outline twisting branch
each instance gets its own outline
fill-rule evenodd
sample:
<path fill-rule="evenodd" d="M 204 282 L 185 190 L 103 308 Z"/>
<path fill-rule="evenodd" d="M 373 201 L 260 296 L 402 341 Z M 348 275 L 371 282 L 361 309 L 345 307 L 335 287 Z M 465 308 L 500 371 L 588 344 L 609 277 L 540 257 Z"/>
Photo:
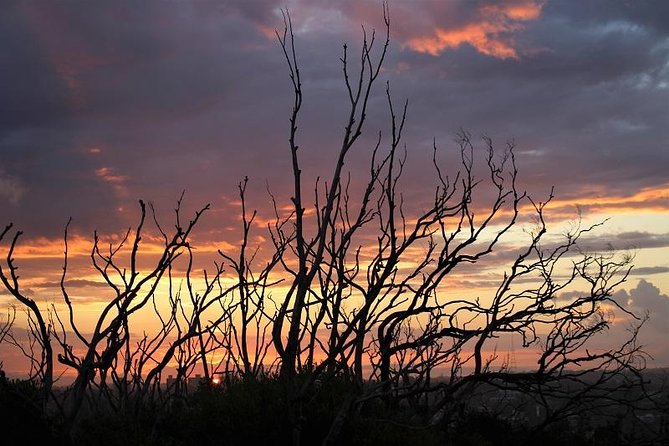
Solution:
<path fill-rule="evenodd" d="M 7 291 L 22 305 L 26 308 L 30 321 L 35 323 L 30 325 L 32 332 L 35 336 L 34 340 L 41 346 L 40 359 L 38 367 L 39 373 L 39 380 L 37 384 L 41 385 L 42 393 L 42 401 L 44 405 L 48 403 L 54 381 L 53 360 L 53 351 L 51 343 L 51 328 L 35 300 L 24 293 L 20 286 L 18 271 L 14 258 L 14 253 L 22 231 L 16 231 L 10 243 L 5 260 L 5 268 L 0 262 L 0 280 Z M 13 226 L 10 222 L 0 234 L 0 243 L 4 240 L 5 236 L 11 232 Z"/>

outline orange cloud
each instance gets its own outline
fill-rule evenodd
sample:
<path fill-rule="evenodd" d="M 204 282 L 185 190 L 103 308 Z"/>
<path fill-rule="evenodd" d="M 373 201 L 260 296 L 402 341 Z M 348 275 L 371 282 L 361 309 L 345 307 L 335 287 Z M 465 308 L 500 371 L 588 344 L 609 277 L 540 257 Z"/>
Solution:
<path fill-rule="evenodd" d="M 495 5 L 489 5 L 480 9 L 491 15 L 502 15 L 514 20 L 523 21 L 537 20 L 541 14 L 543 3 L 531 1 L 525 3 L 502 5 L 503 6 Z"/>
<path fill-rule="evenodd" d="M 573 214 L 574 207 L 593 213 L 601 213 L 614 214 L 634 212 L 665 212 L 669 211 L 669 183 L 660 186 L 644 188 L 630 195 L 614 195 L 606 196 L 587 194 L 577 197 L 566 199 L 555 199 L 551 202 L 549 211 L 551 215 L 564 211 Z"/>
<path fill-rule="evenodd" d="M 106 182 L 115 184 L 119 183 L 123 183 L 127 178 L 127 177 L 119 175 L 114 174 L 112 169 L 108 167 L 102 167 L 95 171 L 96 175 Z"/>
<path fill-rule="evenodd" d="M 128 178 L 127 176 L 120 175 L 114 172 L 113 168 L 107 167 L 102 167 L 95 170 L 95 174 L 101 179 L 105 182 L 113 186 L 114 191 L 118 197 L 127 197 L 129 193 L 127 188 L 125 184 Z M 121 211 L 124 209 L 121 207 L 117 210 Z"/>
<path fill-rule="evenodd" d="M 15 258 L 19 261 L 26 259 L 55 258 L 62 259 L 64 254 L 64 241 L 62 237 L 53 239 L 44 237 L 29 239 L 21 239 L 16 248 L 15 254 Z M 82 236 L 70 236 L 68 239 L 68 254 L 70 257 L 75 256 L 89 256 L 92 248 L 92 241 Z"/>
<path fill-rule="evenodd" d="M 436 56 L 446 50 L 457 48 L 465 44 L 471 45 L 479 52 L 486 55 L 502 59 L 518 59 L 518 54 L 512 34 L 523 29 L 523 22 L 535 20 L 539 17 L 544 3 L 532 0 L 518 4 L 490 5 L 479 8 L 477 21 L 453 28 L 444 28 L 438 27 L 429 35 L 412 38 L 407 41 L 405 45 L 416 51 Z"/>
<path fill-rule="evenodd" d="M 270 40 L 273 40 L 277 38 L 277 28 L 275 27 L 270 26 L 262 24 L 259 24 L 257 27 L 258 32 L 260 33 L 266 38 Z"/>

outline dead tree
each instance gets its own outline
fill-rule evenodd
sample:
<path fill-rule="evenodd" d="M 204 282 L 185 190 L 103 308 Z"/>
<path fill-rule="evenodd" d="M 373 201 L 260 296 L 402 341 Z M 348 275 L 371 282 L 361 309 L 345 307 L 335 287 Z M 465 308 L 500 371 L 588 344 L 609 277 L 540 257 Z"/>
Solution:
<path fill-rule="evenodd" d="M 580 253 L 578 241 L 600 225 L 571 230 L 560 244 L 544 246 L 547 229 L 543 214 L 553 194 L 538 202 L 518 187 L 513 143 L 497 151 L 491 138 L 484 137 L 484 175 L 478 178 L 476 161 L 479 156 L 469 133 L 459 133 L 460 169 L 452 176 L 445 175 L 434 144 L 433 170 L 436 183 L 431 204 L 421 210 L 405 205 L 399 186 L 407 154 L 401 147 L 408 103 L 397 113 L 387 84 L 386 89 L 390 129 L 385 142 L 380 133 L 372 154 L 367 184 L 357 196 L 351 196 L 350 179 L 343 167 L 362 133 L 369 102 L 389 45 L 390 20 L 384 7 L 385 37 L 376 57 L 372 56 L 377 34 L 363 35 L 357 75 L 352 75 L 346 45 L 341 59 L 349 106 L 341 145 L 329 182 L 316 184 L 312 220 L 305 213 L 306 196 L 300 168 L 298 123 L 303 99 L 302 83 L 290 16 L 285 13 L 283 33 L 276 33 L 286 61 L 293 90 L 293 101 L 288 142 L 292 164 L 293 194 L 291 198 L 293 210 L 280 229 L 272 230 L 272 237 L 286 254 L 281 262 L 292 282 L 273 321 L 272 341 L 281 361 L 281 375 L 291 381 L 299 371 L 307 374 L 300 389 L 291 394 L 297 405 L 326 371 L 353 377 L 359 384 L 371 376 L 382 384 L 380 394 L 393 395 L 395 399 L 442 389 L 442 407 L 458 392 L 475 389 L 477 383 L 487 382 L 541 385 L 570 375 L 570 366 L 609 376 L 626 372 L 636 373 L 643 355 L 632 333 L 629 344 L 602 352 L 588 350 L 592 339 L 611 325 L 607 312 L 614 309 L 635 318 L 611 298 L 614 290 L 628 278 L 632 258 Z M 504 268 L 496 292 L 476 299 L 452 297 L 446 285 L 449 278 L 491 256 L 521 220 L 532 219 L 536 222 L 524 245 Z M 522 348 L 539 348 L 536 371 L 517 374 L 491 352 L 500 336 L 514 336 L 521 340 Z M 452 372 L 448 385 L 431 386 L 430 374 L 437 366 Z M 372 234 L 377 244 L 372 255 L 359 244 L 366 234 Z M 565 291 L 578 285 L 587 290 L 569 299 Z M 487 206 L 474 200 L 485 193 L 493 197 Z M 365 361 L 372 371 L 364 373 Z"/>
<path fill-rule="evenodd" d="M 280 239 L 295 239 L 290 248 L 297 263 L 296 270 L 285 268 L 293 278 L 290 289 L 281 303 L 273 328 L 273 342 L 281 361 L 281 375 L 291 380 L 300 364 L 305 326 L 304 319 L 309 317 L 314 281 L 320 270 L 330 236 L 329 232 L 336 219 L 336 206 L 341 189 L 343 167 L 348 154 L 361 135 L 366 118 L 368 104 L 372 89 L 379 74 L 389 43 L 389 17 L 385 14 L 386 32 L 379 57 L 373 61 L 373 52 L 377 37 L 374 31 L 369 39 L 365 35 L 360 56 L 360 70 L 356 79 L 350 80 L 347 58 L 347 49 L 345 45 L 342 60 L 350 107 L 341 145 L 333 173 L 324 193 L 326 201 L 321 205 L 316 203 L 318 224 L 313 235 L 309 238 L 304 219 L 305 207 L 297 138 L 297 125 L 303 97 L 301 81 L 290 14 L 284 14 L 285 25 L 283 34 L 276 33 L 288 64 L 294 95 L 289 141 L 294 184 L 292 202 L 294 209 L 291 220 L 294 225 L 294 236 L 278 235 Z M 288 324 L 287 334 L 284 341 L 284 323 Z M 308 369 L 312 364 L 306 364 Z"/>
<path fill-rule="evenodd" d="M 21 288 L 19 279 L 18 268 L 15 262 L 14 253 L 22 231 L 16 231 L 10 243 L 5 262 L 6 271 L 0 263 L 0 279 L 6 290 L 27 310 L 29 323 L 29 331 L 33 336 L 30 342 L 40 345 L 39 353 L 30 351 L 31 367 L 34 371 L 31 375 L 32 380 L 42 388 L 43 402 L 45 406 L 51 393 L 54 380 L 54 370 L 53 351 L 51 343 L 51 326 L 48 319 L 43 314 L 34 298 L 25 294 Z M 9 223 L 0 234 L 0 242 L 2 242 L 5 236 L 10 233 L 13 225 Z"/>
<path fill-rule="evenodd" d="M 272 288 L 283 282 L 283 278 L 272 279 L 273 272 L 282 260 L 288 240 L 274 240 L 274 251 L 259 271 L 254 268 L 257 254 L 260 247 L 256 247 L 249 253 L 249 240 L 252 225 L 257 214 L 255 210 L 248 216 L 246 208 L 246 199 L 245 195 L 248 179 L 246 178 L 238 185 L 241 207 L 242 236 L 236 259 L 222 250 L 218 252 L 235 274 L 236 288 L 233 298 L 239 313 L 239 324 L 232 324 L 230 328 L 228 356 L 234 364 L 233 370 L 227 372 L 246 377 L 255 377 L 266 371 L 264 363 L 271 345 L 268 335 L 274 317 L 269 307 L 275 305 L 270 295 Z M 275 228 L 279 228 L 283 223 L 276 210 Z"/>
<path fill-rule="evenodd" d="M 284 13 L 284 30 L 276 34 L 288 68 L 293 95 L 288 136 L 292 186 L 288 214 L 282 214 L 272 194 L 274 218 L 267 226 L 270 254 L 257 254 L 267 246 L 252 246 L 251 234 L 257 213 L 247 211 L 246 178 L 239 184 L 241 231 L 238 250 L 222 251 L 211 275 L 203 271 L 204 287 L 195 286 L 191 234 L 208 205 L 198 211 L 190 222 L 181 222 L 180 200 L 173 231 L 164 230 L 151 207 L 151 217 L 163 245 L 149 268 L 140 268 L 141 241 L 147 226 L 147 206 L 140 201 L 140 222 L 118 243 L 104 248 L 96 232 L 90 260 L 111 293 L 90 334 L 81 329 L 76 317 L 76 301 L 68 293 L 68 227 L 65 234 L 65 260 L 60 286 L 67 314 L 46 313 L 21 289 L 14 253 L 21 231 L 12 237 L 0 276 L 3 286 L 29 314 L 34 376 L 49 396 L 53 382 L 55 347 L 58 362 L 77 374 L 62 403 L 67 419 L 72 423 L 87 400 L 95 398 L 115 410 L 125 410 L 162 393 L 161 378 L 171 362 L 178 364 L 172 394 L 179 394 L 191 373 L 199 367 L 208 381 L 219 373 L 254 380 L 271 368 L 285 384 L 294 444 L 300 444 L 305 405 L 327 379 L 343 379 L 350 389 L 323 443 L 334 442 L 348 415 L 377 397 L 394 406 L 403 400 L 430 412 L 430 424 L 440 423 L 482 385 L 522 392 L 544 407 L 547 422 L 569 415 L 577 403 L 600 401 L 609 391 L 629 386 L 643 366 L 643 354 L 635 339 L 641 321 L 612 300 L 613 292 L 628 278 L 632 257 L 580 252 L 579 241 L 600 226 L 575 226 L 559 241 L 549 240 L 545 214 L 554 192 L 539 202 L 519 187 L 513 142 L 500 150 L 485 136 L 482 154 L 465 130 L 458 135 L 457 167 L 447 175 L 435 140 L 430 168 L 435 182 L 426 203 L 406 203 L 400 187 L 408 152 L 402 141 L 409 102 L 397 109 L 388 83 L 384 84 L 389 129 L 371 140 L 369 171 L 361 186 L 353 183 L 345 165 L 364 140 L 362 136 L 390 42 L 390 19 L 385 5 L 383 36 L 363 30 L 361 49 L 354 63 L 345 44 L 341 58 L 347 110 L 336 159 L 328 180 L 308 187 L 302 182 L 298 125 L 303 103 L 302 82 L 290 14 Z M 515 252 L 501 268 L 497 288 L 476 298 L 455 295 L 448 282 L 505 248 Z M 637 321 L 626 344 L 596 351 L 590 343 L 610 326 L 614 312 Z M 496 343 L 502 338 L 515 338 L 523 349 L 535 349 L 535 369 L 518 372 L 496 354 Z M 147 310 L 158 322 L 157 333 L 132 332 L 134 317 Z M 521 247 L 503 248 L 514 230 L 534 220 Z M 577 394 L 562 392 L 565 380 L 577 385 Z M 445 379 L 435 383 L 435 370 L 446 371 Z M 0 242 L 12 231 L 9 224 L 0 235 Z M 268 366 L 267 358 L 275 352 L 277 361 Z M 8 338 L 4 324 L 0 337 Z M 130 254 L 123 263 L 121 253 Z"/>

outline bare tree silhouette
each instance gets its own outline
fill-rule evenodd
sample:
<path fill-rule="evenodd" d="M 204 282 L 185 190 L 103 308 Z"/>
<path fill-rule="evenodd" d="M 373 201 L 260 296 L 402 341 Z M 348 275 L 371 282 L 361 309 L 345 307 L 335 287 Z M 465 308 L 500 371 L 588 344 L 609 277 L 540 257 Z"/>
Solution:
<path fill-rule="evenodd" d="M 0 242 L 9 237 L 7 253 L 0 275 L 4 287 L 28 315 L 32 370 L 30 378 L 42 391 L 42 405 L 58 412 L 72 429 L 83 411 L 139 412 L 146 405 L 187 395 L 189 378 L 201 370 L 204 383 L 252 380 L 270 376 L 282 383 L 294 445 L 303 443 L 307 406 L 330 381 L 345 381 L 344 396 L 321 442 L 334 445 L 347 419 L 370 401 L 382 401 L 388 408 L 406 404 L 426 414 L 426 425 L 436 425 L 453 416 L 476 390 L 485 386 L 519 392 L 541 406 L 544 425 L 600 403 L 634 404 L 620 399 L 615 390 L 637 386 L 644 355 L 635 339 L 643 321 L 625 310 L 612 297 L 614 290 L 628 278 L 632 258 L 611 253 L 596 254 L 579 251 L 578 242 L 597 227 L 576 225 L 558 242 L 544 240 L 548 230 L 544 214 L 553 194 L 538 202 L 519 187 L 513 142 L 497 150 L 491 138 L 483 137 L 484 155 L 479 155 L 470 134 L 462 130 L 458 135 L 459 169 L 449 175 L 439 161 L 437 143 L 433 143 L 432 170 L 435 181 L 429 205 L 422 209 L 406 204 L 400 186 L 408 151 L 401 145 L 409 102 L 397 109 L 388 83 L 384 84 L 390 130 L 385 138 L 380 132 L 370 154 L 369 174 L 360 190 L 353 188 L 345 165 L 359 145 L 390 41 L 390 18 L 385 5 L 383 35 L 363 30 L 361 50 L 353 62 L 345 44 L 341 58 L 348 107 L 339 151 L 329 181 L 314 184 L 311 209 L 303 181 L 298 128 L 303 102 L 302 81 L 290 14 L 284 12 L 284 30 L 276 34 L 285 59 L 293 91 L 288 142 L 293 186 L 289 212 L 285 215 L 270 192 L 275 217 L 267 226 L 272 254 L 262 257 L 250 243 L 257 212 L 248 210 L 246 196 L 247 178 L 239 183 L 241 240 L 236 252 L 221 250 L 212 273 L 203 272 L 196 285 L 190 236 L 209 205 L 198 210 L 189 222 L 182 221 L 181 198 L 175 211 L 174 230 L 165 231 L 153 208 L 140 201 L 140 220 L 118 243 L 104 246 L 96 232 L 89 260 L 112 294 L 89 332 L 81 329 L 76 317 L 77 306 L 67 289 L 69 222 L 65 230 L 65 254 L 60 290 L 67 311 L 61 315 L 54 306 L 44 309 L 21 287 L 14 255 L 21 232 L 8 225 L 0 235 Z M 523 244 L 500 271 L 496 291 L 480 298 L 452 297 L 447 280 L 493 255 L 512 231 L 531 216 L 535 221 Z M 610 326 L 615 311 L 636 320 L 627 342 L 606 350 L 590 349 L 590 342 Z M 519 371 L 494 352 L 499 338 L 515 339 L 520 347 L 536 353 L 535 368 Z M 138 268 L 147 224 L 158 234 L 163 246 L 150 268 Z M 74 372 L 75 382 L 62 392 L 54 392 L 54 355 L 60 366 Z M 159 328 L 153 333 L 132 328 L 138 314 L 151 313 Z M 21 343 L 11 336 L 13 312 L 0 329 L 0 342 Z M 164 387 L 166 369 L 175 366 L 175 377 Z M 474 197 L 491 196 L 487 205 Z M 485 176 L 475 174 L 482 166 Z"/>

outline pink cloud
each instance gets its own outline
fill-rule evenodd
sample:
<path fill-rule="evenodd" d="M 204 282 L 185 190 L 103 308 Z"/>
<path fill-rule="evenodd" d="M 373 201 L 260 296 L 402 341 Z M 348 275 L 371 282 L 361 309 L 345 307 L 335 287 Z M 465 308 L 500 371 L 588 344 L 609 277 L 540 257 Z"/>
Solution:
<path fill-rule="evenodd" d="M 538 19 L 541 14 L 543 2 L 529 0 L 522 3 L 498 5 L 486 5 L 478 8 L 473 21 L 455 26 L 436 26 L 427 34 L 408 38 L 405 45 L 415 51 L 435 56 L 449 49 L 455 49 L 466 44 L 470 45 L 483 54 L 502 59 L 519 59 L 519 54 L 514 35 L 524 29 L 524 22 L 532 21 Z"/>

